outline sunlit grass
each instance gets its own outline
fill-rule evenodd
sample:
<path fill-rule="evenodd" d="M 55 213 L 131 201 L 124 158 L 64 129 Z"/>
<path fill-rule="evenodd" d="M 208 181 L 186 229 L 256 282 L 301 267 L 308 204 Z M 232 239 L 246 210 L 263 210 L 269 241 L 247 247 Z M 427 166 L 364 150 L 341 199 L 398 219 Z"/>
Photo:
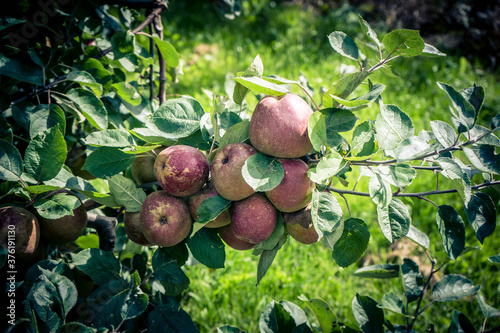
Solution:
<path fill-rule="evenodd" d="M 274 299 L 291 301 L 306 309 L 298 297 L 303 294 L 310 298 L 320 297 L 326 300 L 332 307 L 339 320 L 355 326 L 351 310 L 351 302 L 356 293 L 370 296 L 379 302 L 384 293 L 391 291 L 403 292 L 398 280 L 368 280 L 350 276 L 359 266 L 389 262 L 402 263 L 402 256 L 410 256 L 426 267 L 431 263 L 420 249 L 402 250 L 389 243 L 380 232 L 374 204 L 368 198 L 348 197 L 349 207 L 353 217 L 361 218 L 368 224 L 371 234 L 370 244 L 365 256 L 360 262 L 345 269 L 339 268 L 331 257 L 331 252 L 320 245 L 304 246 L 292 240 L 279 251 L 273 264 L 264 279 L 256 286 L 257 257 L 251 255 L 251 251 L 241 252 L 227 249 L 226 268 L 213 271 L 201 265 L 185 267 L 192 283 L 181 304 L 204 332 L 214 332 L 216 327 L 226 324 L 237 326 L 250 332 L 258 332 L 258 318 L 265 305 Z M 331 31 L 342 30 L 354 37 L 360 31 L 355 12 L 345 7 L 325 15 L 294 7 L 267 7 L 266 1 L 260 1 L 248 15 L 234 21 L 225 21 L 207 14 L 204 18 L 186 15 L 172 16 L 167 25 L 167 34 L 178 49 L 185 64 L 179 84 L 172 84 L 170 93 L 191 95 L 201 101 L 206 109 L 210 109 L 210 100 L 205 90 L 218 94 L 225 94 L 224 84 L 228 73 L 235 74 L 246 69 L 258 53 L 262 59 L 265 75 L 277 75 L 296 81 L 302 73 L 315 91 L 314 98 L 320 103 L 320 88 L 327 88 L 340 77 L 341 65 L 357 65 L 352 61 L 341 57 L 330 48 L 327 36 Z M 430 129 L 429 120 L 451 120 L 446 94 L 438 88 L 437 82 L 445 82 L 459 90 L 476 84 L 485 87 L 486 99 L 478 123 L 488 127 L 490 119 L 497 113 L 500 102 L 500 87 L 498 75 L 484 72 L 481 67 L 458 57 L 437 58 L 418 57 L 409 59 L 397 59 L 392 66 L 402 77 L 390 77 L 378 72 L 369 78 L 374 83 L 382 83 L 387 87 L 383 95 L 384 103 L 397 105 L 412 118 L 416 133 Z M 490 305 L 500 307 L 500 284 L 497 276 L 499 268 L 487 261 L 487 257 L 500 252 L 500 243 L 497 232 L 486 240 L 482 250 L 467 253 L 456 262 L 449 263 L 440 274 L 447 273 L 463 274 L 482 288 Z M 432 321 L 437 325 L 436 332 L 445 332 L 450 322 L 452 309 L 456 309 L 468 315 L 476 327 L 481 325 L 483 318 L 474 299 L 435 305 L 426 312 L 416 326 L 417 331 L 424 331 Z M 429 253 L 441 261 L 443 257 L 442 246 L 435 220 L 436 209 L 433 205 L 418 199 L 413 199 L 413 204 L 409 206 L 413 225 L 429 235 L 431 242 Z M 409 190 L 416 192 L 436 189 L 436 176 L 428 172 L 420 172 Z M 430 197 L 435 203 L 453 205 L 464 217 L 461 201 L 457 194 Z M 377 104 L 356 112 L 361 121 L 374 120 L 378 111 Z M 466 221 L 467 245 L 479 246 L 472 229 Z M 247 98 L 250 112 L 258 99 L 253 94 Z M 336 196 L 343 208 L 345 219 L 349 217 L 344 199 Z M 363 178 L 356 189 L 367 191 L 367 180 Z M 443 190 L 453 185 L 440 178 L 440 185 Z M 388 318 L 395 323 L 404 323 L 394 314 Z M 349 178 L 351 189 L 357 178 L 356 173 Z M 210 46 L 207 52 L 200 53 L 202 43 Z M 293 88 L 293 92 L 301 94 L 300 90 Z"/>

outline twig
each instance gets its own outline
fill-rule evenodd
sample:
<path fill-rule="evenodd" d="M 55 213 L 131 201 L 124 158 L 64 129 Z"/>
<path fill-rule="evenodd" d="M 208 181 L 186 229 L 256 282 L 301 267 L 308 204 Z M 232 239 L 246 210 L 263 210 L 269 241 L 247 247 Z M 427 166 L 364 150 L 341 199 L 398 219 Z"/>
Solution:
<path fill-rule="evenodd" d="M 161 104 L 166 101 L 166 63 L 164 58 L 158 48 L 159 71 L 159 95 L 158 93 L 159 103 Z M 160 39 L 163 40 L 163 27 L 161 17 L 157 16 L 155 19 L 155 29 Z"/>
<path fill-rule="evenodd" d="M 436 260 L 432 259 L 429 253 L 428 254 L 426 250 L 427 255 L 431 261 L 431 270 L 427 280 L 424 286 L 421 294 L 418 300 L 416 308 L 414 313 L 414 317 L 407 329 L 408 332 L 411 332 L 417 318 L 433 301 L 430 302 L 419 312 L 420 307 L 426 291 L 430 284 L 432 277 L 435 272 L 434 273 L 434 268 L 436 264 Z"/>
<path fill-rule="evenodd" d="M 88 212 L 87 214 L 88 222 L 87 226 L 96 230 L 99 238 L 99 249 L 106 251 L 111 251 L 115 248 L 116 240 L 115 227 L 117 226 L 118 222 L 116 218 L 106 216 L 102 216 L 94 213 Z"/>

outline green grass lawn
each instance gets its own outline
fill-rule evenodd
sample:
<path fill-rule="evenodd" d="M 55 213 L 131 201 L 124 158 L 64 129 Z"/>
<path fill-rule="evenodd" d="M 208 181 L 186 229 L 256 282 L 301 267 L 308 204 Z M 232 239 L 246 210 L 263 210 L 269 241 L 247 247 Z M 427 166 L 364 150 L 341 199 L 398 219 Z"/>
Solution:
<path fill-rule="evenodd" d="M 227 74 L 245 70 L 256 55 L 260 54 L 264 64 L 264 74 L 296 80 L 303 74 L 315 92 L 314 99 L 320 102 L 320 89 L 327 87 L 340 78 L 340 65 L 356 65 L 334 52 L 329 45 L 327 34 L 339 29 L 354 37 L 361 37 L 357 13 L 351 8 L 345 6 L 326 14 L 284 5 L 270 6 L 267 1 L 255 1 L 245 5 L 243 16 L 233 21 L 220 19 L 210 6 L 205 6 L 203 17 L 182 3 L 173 3 L 167 18 L 166 35 L 178 49 L 185 64 L 179 83 L 171 85 L 168 94 L 184 94 L 194 96 L 208 109 L 211 101 L 204 90 L 225 95 L 224 85 Z M 368 198 L 348 197 L 349 206 L 353 216 L 363 219 L 369 225 L 371 236 L 370 245 L 365 255 L 356 265 L 343 269 L 336 265 L 329 251 L 317 244 L 309 246 L 300 245 L 292 240 L 281 249 L 272 266 L 260 284 L 256 286 L 257 257 L 251 255 L 251 251 L 241 252 L 227 249 L 226 268 L 213 271 L 201 265 L 185 267 L 192 284 L 183 299 L 182 306 L 199 325 L 202 332 L 214 332 L 216 327 L 226 324 L 237 326 L 249 332 L 257 332 L 259 314 L 271 300 L 289 300 L 305 309 L 305 305 L 298 298 L 302 293 L 309 298 L 323 298 L 331 305 L 339 320 L 355 326 L 355 321 L 351 311 L 351 302 L 356 293 L 379 300 L 388 291 L 402 292 L 398 280 L 370 280 L 353 277 L 352 273 L 361 266 L 388 262 L 401 263 L 403 257 L 409 256 L 428 268 L 429 261 L 424 253 L 407 242 L 391 244 L 381 234 L 374 205 Z M 477 64 L 471 64 L 462 58 L 451 56 L 445 58 L 423 58 L 399 59 L 394 62 L 394 69 L 402 75 L 396 78 L 377 73 L 370 77 L 373 83 L 382 83 L 387 87 L 383 95 L 385 104 L 396 104 L 412 118 L 416 133 L 430 129 L 429 121 L 439 119 L 450 121 L 450 115 L 445 95 L 436 84 L 441 81 L 460 89 L 476 84 L 485 87 L 486 97 L 479 123 L 488 127 L 490 118 L 498 113 L 500 102 L 499 74 L 487 73 Z M 487 257 L 500 252 L 499 231 L 486 240 L 481 251 L 468 252 L 456 262 L 449 263 L 442 272 L 463 274 L 482 287 L 482 291 L 490 305 L 500 308 L 500 287 L 499 268 L 488 262 Z M 448 328 L 453 308 L 466 313 L 476 327 L 481 326 L 483 318 L 476 302 L 472 298 L 450 303 L 435 305 L 422 316 L 415 329 L 420 332 L 426 330 L 432 321 L 437 325 L 436 332 L 443 332 Z M 442 259 L 442 245 L 435 221 L 435 206 L 415 198 L 411 207 L 412 224 L 428 234 L 431 240 L 430 254 Z M 410 191 L 431 190 L 435 188 L 435 175 L 420 173 Z M 431 198 L 437 203 L 453 205 L 463 216 L 462 205 L 457 194 Z M 357 112 L 360 121 L 374 120 L 379 109 L 375 105 Z M 479 246 L 471 227 L 467 224 L 468 246 Z M 349 218 L 343 198 L 336 196 L 344 210 L 344 217 Z M 248 97 L 250 111 L 258 99 L 252 95 Z M 366 191 L 367 185 L 364 179 L 356 189 Z M 351 189 L 356 179 L 357 173 L 349 178 Z M 403 323 L 393 314 L 389 319 L 395 323 Z M 451 188 L 451 184 L 442 181 L 441 188 Z M 488 322 L 492 325 L 496 322 L 492 319 Z M 495 198 L 498 205 L 498 193 Z"/>

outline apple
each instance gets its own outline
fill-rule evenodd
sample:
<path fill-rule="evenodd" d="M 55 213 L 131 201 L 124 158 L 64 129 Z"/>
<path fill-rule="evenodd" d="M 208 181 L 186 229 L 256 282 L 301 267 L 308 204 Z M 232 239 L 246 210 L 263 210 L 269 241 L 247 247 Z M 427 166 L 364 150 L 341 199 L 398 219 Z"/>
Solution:
<path fill-rule="evenodd" d="M 208 187 L 201 190 L 192 196 L 188 200 L 188 204 L 190 211 L 192 217 L 195 222 L 198 218 L 197 210 L 199 206 L 204 200 L 212 197 L 219 196 L 219 194 L 211 182 Z M 205 227 L 210 228 L 216 228 L 224 226 L 231 222 L 229 211 L 227 209 L 221 213 L 213 220 L 205 224 Z"/>
<path fill-rule="evenodd" d="M 280 184 L 273 189 L 264 193 L 277 209 L 283 212 L 292 212 L 297 211 L 307 206 L 307 204 L 311 201 L 312 193 L 315 187 L 314 183 L 310 181 L 307 173 L 309 169 L 308 165 L 301 159 L 278 159 L 282 164 L 284 171 L 284 177 Z"/>
<path fill-rule="evenodd" d="M 251 249 L 255 247 L 255 244 L 250 243 L 246 241 L 240 239 L 235 236 L 233 231 L 231 225 L 225 225 L 227 226 L 220 227 L 218 230 L 219 235 L 222 240 L 230 247 L 236 250 L 240 250 L 241 251 Z"/>
<path fill-rule="evenodd" d="M 308 135 L 308 122 L 310 117 L 313 112 L 310 106 L 300 97 L 294 94 L 287 94 L 281 97 L 267 96 L 260 100 L 255 108 L 250 121 L 249 135 L 252 146 L 257 150 L 265 154 L 276 157 L 285 158 L 297 158 L 306 155 L 312 149 L 312 145 Z"/>
<path fill-rule="evenodd" d="M 0 244 L 7 249 L 9 254 L 14 255 L 20 259 L 29 257 L 35 255 L 39 244 L 40 236 L 40 229 L 39 222 L 34 214 L 21 207 L 10 206 L 0 208 Z"/>
<path fill-rule="evenodd" d="M 154 172 L 154 168 L 155 160 L 157 156 L 165 147 L 160 147 L 150 151 L 142 154 L 138 154 L 134 160 L 131 166 L 131 170 L 133 178 L 137 181 L 138 184 L 141 184 L 158 181 Z"/>
<path fill-rule="evenodd" d="M 179 243 L 187 237 L 192 227 L 192 222 L 188 206 L 184 199 L 169 194 L 167 191 L 159 190 L 149 194 L 144 201 L 141 207 L 140 214 L 140 220 L 141 228 L 147 240 L 155 245 L 167 247 L 173 246 Z"/>
<path fill-rule="evenodd" d="M 87 156 L 84 147 L 80 146 L 71 149 L 68 153 L 66 161 L 66 165 L 70 168 L 73 174 L 87 180 L 91 180 L 97 178 L 86 170 L 82 169 L 86 161 Z"/>
<path fill-rule="evenodd" d="M 75 241 L 83 232 L 87 225 L 87 212 L 84 206 L 78 197 L 66 189 L 60 189 L 62 190 L 55 191 L 48 195 L 48 198 L 51 198 L 57 194 L 64 193 L 71 196 L 77 197 L 80 204 L 78 207 L 73 210 L 73 215 L 68 215 L 55 219 L 50 219 L 37 215 L 40 223 L 41 233 L 42 240 L 52 244 L 63 244 Z"/>
<path fill-rule="evenodd" d="M 253 244 L 259 243 L 267 239 L 272 233 L 276 225 L 277 219 L 277 211 L 270 201 L 263 195 L 259 193 L 256 193 L 245 199 L 233 203 L 231 207 L 231 226 L 235 236 L 240 239 Z"/>
<path fill-rule="evenodd" d="M 306 245 L 315 243 L 320 239 L 313 225 L 311 214 L 311 209 L 312 205 L 310 204 L 303 209 L 296 212 L 288 213 L 283 213 L 283 217 L 285 221 L 285 226 L 288 233 L 293 238 L 298 242 Z"/>
<path fill-rule="evenodd" d="M 211 164 L 211 178 L 214 186 L 218 193 L 227 200 L 236 201 L 243 200 L 256 192 L 252 189 L 243 178 L 241 170 L 246 160 L 257 152 L 253 147 L 245 143 L 232 143 L 223 147 L 216 155 Z"/>
<path fill-rule="evenodd" d="M 167 148 L 161 151 L 156 158 L 154 166 L 154 171 L 159 182 L 162 188 L 170 194 L 174 196 L 189 196 L 199 191 L 208 180 L 209 170 L 209 165 L 207 157 L 197 148 L 185 145 L 175 145 Z"/>
<path fill-rule="evenodd" d="M 153 244 L 147 240 L 142 230 L 140 219 L 140 212 L 129 212 L 125 211 L 124 216 L 124 225 L 125 231 L 129 239 L 133 242 L 140 245 L 145 246 L 152 246 Z"/>

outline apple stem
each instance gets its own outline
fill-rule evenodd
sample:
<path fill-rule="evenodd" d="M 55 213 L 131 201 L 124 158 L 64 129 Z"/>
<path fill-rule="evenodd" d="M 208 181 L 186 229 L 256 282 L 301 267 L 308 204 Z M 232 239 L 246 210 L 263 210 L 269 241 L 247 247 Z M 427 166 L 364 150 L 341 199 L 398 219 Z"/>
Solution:
<path fill-rule="evenodd" d="M 115 228 L 118 223 L 117 219 L 113 217 L 103 216 L 94 213 L 88 212 L 87 214 L 88 222 L 87 226 L 96 230 L 99 238 L 99 249 L 106 251 L 111 251 L 114 249 L 116 242 L 116 237 Z"/>

